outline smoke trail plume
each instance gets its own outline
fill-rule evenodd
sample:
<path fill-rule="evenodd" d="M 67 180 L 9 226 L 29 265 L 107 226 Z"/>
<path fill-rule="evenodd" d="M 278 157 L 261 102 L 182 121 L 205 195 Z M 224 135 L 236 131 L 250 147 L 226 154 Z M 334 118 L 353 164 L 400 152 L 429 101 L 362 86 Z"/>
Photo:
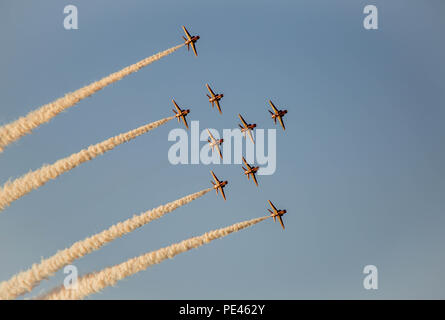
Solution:
<path fill-rule="evenodd" d="M 0 127 L 0 154 L 5 147 L 27 134 L 31 133 L 32 130 L 49 121 L 61 112 L 73 106 L 82 100 L 90 96 L 98 91 L 115 82 L 168 55 L 169 55 L 184 45 L 181 44 L 146 58 L 117 72 L 111 74 L 101 79 L 73 92 L 66 94 L 65 96 L 45 105 L 10 123 Z"/>
<path fill-rule="evenodd" d="M 142 255 L 128 260 L 120 264 L 106 268 L 98 272 L 86 275 L 78 279 L 77 285 L 77 289 L 66 289 L 62 286 L 57 288 L 46 295 L 39 298 L 44 299 L 53 300 L 82 299 L 92 294 L 96 293 L 109 286 L 113 285 L 119 281 L 127 277 L 144 270 L 152 265 L 160 263 L 168 258 L 172 258 L 177 255 L 192 249 L 197 248 L 216 239 L 221 238 L 230 234 L 241 230 L 258 223 L 268 218 L 267 216 L 242 222 L 223 228 L 208 232 L 200 236 L 194 237 L 158 250 L 151 252 Z"/>
<path fill-rule="evenodd" d="M 14 299 L 23 294 L 29 292 L 43 280 L 47 278 L 65 266 L 71 264 L 73 261 L 101 248 L 101 247 L 114 240 L 141 227 L 186 204 L 201 197 L 213 189 L 209 188 L 184 197 L 138 215 L 132 217 L 123 222 L 118 223 L 103 231 L 85 239 L 75 243 L 70 247 L 60 251 L 48 259 L 42 260 L 39 264 L 35 264 L 29 269 L 19 273 L 7 281 L 0 283 L 0 300 L 5 299 Z"/>
<path fill-rule="evenodd" d="M 116 136 L 82 150 L 65 158 L 61 159 L 50 165 L 45 165 L 39 169 L 32 171 L 13 181 L 9 181 L 0 188 L 0 211 L 9 205 L 14 201 L 25 195 L 34 189 L 36 189 L 53 179 L 85 162 L 89 161 L 106 152 L 147 132 L 165 123 L 175 117 L 168 117 Z"/>

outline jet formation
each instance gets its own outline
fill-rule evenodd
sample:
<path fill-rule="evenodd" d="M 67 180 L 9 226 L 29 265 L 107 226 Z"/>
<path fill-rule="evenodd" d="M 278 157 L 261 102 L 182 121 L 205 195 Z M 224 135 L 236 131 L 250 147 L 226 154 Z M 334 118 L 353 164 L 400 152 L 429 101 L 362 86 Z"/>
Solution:
<path fill-rule="evenodd" d="M 224 94 L 214 92 L 208 83 L 206 83 L 206 87 L 210 95 L 206 94 L 208 100 L 212 107 L 216 106 L 221 115 L 222 111 L 220 101 L 224 96 Z M 279 110 L 270 99 L 269 102 L 272 110 L 268 110 L 275 124 L 276 124 L 278 120 L 283 130 L 285 129 L 283 118 L 287 113 L 287 110 Z M 186 36 L 183 36 L 184 43 L 189 51 L 191 47 L 196 57 L 198 56 L 196 48 L 196 42 L 200 39 L 199 35 L 192 36 L 188 31 L 185 26 L 181 26 Z M 257 126 L 255 123 L 247 123 L 240 113 L 238 116 L 241 121 L 239 127 L 241 131 L 247 139 L 247 134 L 254 144 L 255 143 L 252 132 Z M 244 157 L 241 157 L 245 166 L 242 167 L 244 176 L 245 174 L 249 180 L 250 176 L 257 187 L 258 187 L 258 182 L 256 176 L 259 167 L 249 164 Z M 268 201 L 272 209 L 267 209 L 269 212 L 269 216 L 273 218 L 275 222 L 278 219 L 284 231 L 285 228 L 282 217 L 288 210 L 277 209 L 269 199 Z M 214 180 L 211 182 L 217 194 L 220 193 L 224 200 L 226 200 L 226 196 L 224 192 L 224 188 L 228 183 L 228 181 L 219 180 L 213 171 L 210 171 Z M 223 158 L 220 147 L 224 141 L 224 139 L 215 139 L 208 128 L 207 130 L 209 137 L 207 141 L 213 152 L 217 151 L 221 159 Z M 177 104 L 173 98 L 172 100 L 176 110 L 172 109 L 178 121 L 182 120 L 188 130 L 188 126 L 186 116 L 190 113 L 190 109 L 181 109 Z"/>

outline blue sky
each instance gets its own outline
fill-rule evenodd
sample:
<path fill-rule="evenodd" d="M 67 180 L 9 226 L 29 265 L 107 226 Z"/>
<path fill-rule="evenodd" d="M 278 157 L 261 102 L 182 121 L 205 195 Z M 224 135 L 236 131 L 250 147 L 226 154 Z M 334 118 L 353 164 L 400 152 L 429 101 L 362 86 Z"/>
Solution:
<path fill-rule="evenodd" d="M 199 58 L 182 49 L 88 98 L 6 149 L 0 156 L 0 181 L 6 181 L 115 135 L 171 114 L 171 97 L 191 109 L 190 120 L 200 120 L 200 128 L 211 127 L 220 130 L 237 126 L 239 111 L 265 129 L 275 127 L 267 112 L 267 99 L 288 110 L 286 131 L 277 130 L 277 170 L 273 176 L 259 176 L 259 189 L 242 176 L 240 165 L 170 165 L 167 156 L 171 144 L 166 137 L 178 124 L 174 121 L 77 168 L 20 199 L 0 214 L 0 281 L 83 238 L 136 214 L 210 186 L 209 168 L 228 181 L 226 203 L 212 193 L 75 262 L 81 274 L 97 270 L 194 235 L 266 214 L 267 198 L 286 210 L 286 232 L 268 220 L 254 227 L 179 256 L 129 278 L 90 299 L 286 299 L 445 298 L 444 254 L 445 131 L 444 48 L 444 1 L 243 1 L 210 2 L 206 1 L 53 1 L 3 1 L 0 5 L 0 123 L 7 123 L 38 107 L 143 58 L 180 43 L 182 23 L 201 36 L 198 46 Z M 74 3 L 79 9 L 79 29 L 68 31 L 63 28 L 63 7 Z M 363 29 L 363 8 L 370 3 L 379 8 L 379 29 L 371 31 Z M 371 263 L 379 269 L 379 290 L 364 290 L 362 269 Z M 206 81 L 224 93 L 221 116 L 206 101 Z M 65 274 L 61 272 L 35 289 L 36 294 L 61 283 Z"/>

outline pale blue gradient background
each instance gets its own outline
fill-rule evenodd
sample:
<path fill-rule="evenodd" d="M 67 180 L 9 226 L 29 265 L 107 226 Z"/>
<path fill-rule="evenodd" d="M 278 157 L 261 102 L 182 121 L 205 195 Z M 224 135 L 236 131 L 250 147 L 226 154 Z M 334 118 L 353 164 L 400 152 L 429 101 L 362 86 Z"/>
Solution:
<path fill-rule="evenodd" d="M 431 1 L 211 1 L 1 1 L 0 5 L 0 123 L 7 123 L 48 102 L 134 62 L 181 42 L 181 24 L 200 35 L 198 59 L 184 48 L 90 97 L 14 144 L 0 155 L 0 181 L 4 182 L 112 136 L 171 114 L 171 98 L 192 109 L 190 120 L 199 120 L 201 127 L 235 128 L 239 111 L 262 128 L 274 127 L 267 111 L 267 98 L 288 109 L 286 133 L 277 129 L 278 166 L 275 175 L 259 177 L 259 189 L 242 176 L 240 165 L 209 167 L 203 165 L 173 166 L 168 163 L 168 132 L 179 125 L 174 121 L 71 171 L 12 204 L 0 214 L 0 281 L 5 279 L 74 242 L 146 210 L 210 186 L 210 168 L 229 182 L 226 202 L 210 194 L 74 263 L 83 275 L 171 243 L 266 213 L 267 197 L 289 212 L 285 217 L 286 231 L 269 221 L 164 262 L 123 281 L 91 299 L 132 299 L 259 298 L 263 299 L 330 298 L 445 298 L 445 215 L 445 132 L 444 1 Z M 368 263 L 379 267 L 379 289 L 373 292 L 362 289 L 363 269 Z M 362 27 L 364 5 L 375 4 L 379 7 L 379 31 L 367 31 Z M 69 3 L 79 6 L 79 30 L 67 31 L 63 29 L 63 7 Z M 210 108 L 205 96 L 205 82 L 212 83 L 216 91 L 224 91 L 222 116 Z M 63 271 L 37 288 L 33 296 L 62 282 Z"/>

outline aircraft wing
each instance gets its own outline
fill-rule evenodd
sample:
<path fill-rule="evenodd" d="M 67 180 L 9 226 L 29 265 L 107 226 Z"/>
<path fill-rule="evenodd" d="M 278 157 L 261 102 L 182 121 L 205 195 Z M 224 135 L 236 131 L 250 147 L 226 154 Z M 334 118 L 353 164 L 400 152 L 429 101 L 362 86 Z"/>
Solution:
<path fill-rule="evenodd" d="M 283 130 L 285 130 L 285 126 L 283 120 L 281 116 L 279 116 L 278 119 L 280 123 L 283 128 Z"/>
<path fill-rule="evenodd" d="M 221 115 L 222 113 L 221 108 L 218 100 L 215 101 L 215 102 L 218 109 L 220 113 Z"/>
<path fill-rule="evenodd" d="M 220 188 L 222 196 L 223 196 L 224 200 L 226 200 L 226 198 L 223 188 Z"/>
<path fill-rule="evenodd" d="M 198 56 L 197 51 L 195 45 L 194 41 L 193 43 L 192 41 L 190 44 L 194 52 L 195 56 Z"/>
<path fill-rule="evenodd" d="M 188 125 L 187 121 L 184 115 L 181 116 L 181 117 L 187 129 L 189 128 Z"/>
<path fill-rule="evenodd" d="M 208 84 L 206 84 L 206 86 L 208 90 L 211 94 L 213 96 L 215 96 L 215 94 L 212 90 Z"/>
<path fill-rule="evenodd" d="M 183 29 L 185 33 L 190 40 L 191 36 L 185 27 L 186 26 L 182 26 Z"/>
<path fill-rule="evenodd" d="M 278 211 L 277 210 L 276 208 L 270 200 L 268 200 L 269 203 L 274 210 L 274 211 Z"/>
<path fill-rule="evenodd" d="M 177 104 L 173 98 L 172 101 L 179 113 L 180 112 L 182 111 Z"/>
<path fill-rule="evenodd" d="M 281 216 L 278 216 L 278 218 L 283 229 L 284 231 L 285 227 Z"/>
<path fill-rule="evenodd" d="M 244 157 L 242 157 L 242 159 L 244 163 L 250 171 L 251 167 L 250 165 L 249 165 Z"/>
<path fill-rule="evenodd" d="M 250 130 L 247 130 L 247 132 L 249 136 L 253 143 L 255 143 L 252 135 L 252 131 L 251 133 L 252 130 L 248 129 Z"/>
<path fill-rule="evenodd" d="M 243 123 L 245 127 L 247 127 L 247 123 L 246 122 L 240 114 L 239 113 L 239 117 L 242 122 Z"/>
<path fill-rule="evenodd" d="M 212 170 L 211 173 L 213 177 L 215 180 L 215 181 L 220 182 L 216 176 L 213 172 Z"/>
<path fill-rule="evenodd" d="M 252 173 L 252 176 L 254 181 L 256 185 L 257 187 L 258 185 L 258 183 L 256 178 L 255 173 Z"/>
<path fill-rule="evenodd" d="M 223 158 L 219 145 L 218 144 L 216 145 L 215 146 L 219 153 L 221 160 Z"/>
<path fill-rule="evenodd" d="M 252 178 L 254 183 L 255 181 L 256 186 L 258 187 L 258 181 L 256 181 L 256 178 L 255 173 L 252 173 Z"/>
<path fill-rule="evenodd" d="M 276 115 L 278 112 L 278 110 L 274 105 L 270 99 L 269 102 L 271 106 L 275 113 Z"/>
<path fill-rule="evenodd" d="M 215 142 L 215 140 L 213 136 L 209 130 L 208 128 L 207 131 L 211 140 L 213 141 L 211 142 Z"/>

